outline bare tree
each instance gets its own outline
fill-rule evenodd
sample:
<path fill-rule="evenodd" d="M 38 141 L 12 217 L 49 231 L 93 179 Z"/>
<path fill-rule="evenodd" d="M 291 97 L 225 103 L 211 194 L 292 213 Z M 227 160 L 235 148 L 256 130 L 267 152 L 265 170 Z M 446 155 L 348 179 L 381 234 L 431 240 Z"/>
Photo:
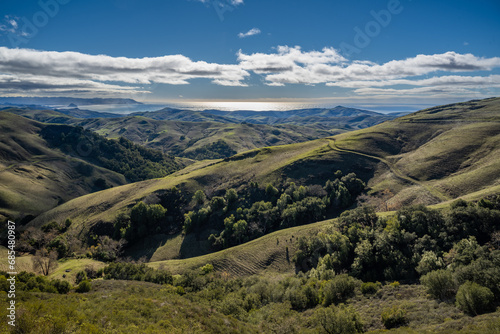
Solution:
<path fill-rule="evenodd" d="M 53 251 L 48 251 L 44 248 L 40 250 L 37 250 L 35 254 L 32 258 L 33 270 L 36 272 L 40 272 L 46 276 L 50 274 L 57 266 L 57 252 Z"/>

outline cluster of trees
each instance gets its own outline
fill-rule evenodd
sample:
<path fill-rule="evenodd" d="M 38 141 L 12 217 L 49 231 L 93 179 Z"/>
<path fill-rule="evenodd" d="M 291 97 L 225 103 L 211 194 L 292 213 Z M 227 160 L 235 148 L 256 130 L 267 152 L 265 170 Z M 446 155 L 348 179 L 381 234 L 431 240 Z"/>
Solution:
<path fill-rule="evenodd" d="M 71 285 L 66 281 L 55 279 L 49 280 L 44 276 L 26 272 L 24 271 L 19 273 L 15 276 L 16 284 L 16 290 L 19 291 L 42 292 L 64 294 L 68 293 L 71 289 Z M 0 291 L 9 292 L 10 286 L 9 280 L 7 282 L 8 273 L 0 270 Z"/>
<path fill-rule="evenodd" d="M 221 159 L 229 157 L 235 155 L 237 152 L 233 149 L 224 140 L 220 139 L 217 141 L 212 143 L 196 149 L 182 154 L 184 157 L 197 160 L 214 159 Z"/>
<path fill-rule="evenodd" d="M 66 233 L 72 224 L 71 219 L 66 219 L 64 223 L 60 224 L 54 221 L 45 224 L 39 229 L 32 227 L 28 228 L 20 234 L 17 250 L 35 255 L 35 259 L 47 257 L 51 257 L 55 260 L 73 255 L 76 244 L 68 241 L 69 235 Z"/>
<path fill-rule="evenodd" d="M 78 127 L 63 125 L 47 125 L 41 130 L 41 135 L 51 146 L 60 148 L 64 152 L 77 155 L 83 159 L 103 167 L 122 174 L 131 182 L 135 182 L 153 178 L 163 177 L 176 171 L 179 167 L 173 157 L 166 155 L 159 151 L 147 148 L 136 144 L 122 137 L 117 140 L 109 140 L 91 131 Z M 92 166 L 81 164 L 78 169 L 81 174 L 89 176 L 92 174 Z M 105 187 L 106 185 L 96 180 L 98 187 Z"/>
<path fill-rule="evenodd" d="M 343 176 L 341 172 L 337 171 L 333 180 L 328 180 L 323 187 L 319 185 L 299 186 L 292 182 L 279 189 L 270 184 L 261 189 L 257 183 L 252 182 L 248 188 L 239 194 L 233 189 L 228 189 L 224 196 L 213 196 L 209 201 L 201 190 L 197 191 L 193 197 L 194 209 L 185 214 L 183 230 L 186 234 L 211 226 L 216 229 L 221 229 L 221 233 L 210 235 L 209 239 L 214 249 L 221 249 L 239 244 L 279 229 L 311 223 L 324 219 L 328 214 L 332 215 L 337 210 L 347 208 L 363 190 L 365 186 L 364 182 L 351 173 Z"/>
<path fill-rule="evenodd" d="M 413 282 L 419 279 L 431 295 L 440 300 L 456 301 L 457 307 L 469 314 L 474 315 L 493 310 L 500 301 L 500 211 L 496 209 L 496 201 L 483 200 L 474 204 L 459 199 L 446 211 L 431 210 L 423 206 L 417 206 L 401 209 L 395 216 L 388 218 L 379 218 L 371 208 L 360 208 L 343 213 L 339 219 L 338 224 L 329 231 L 298 240 L 298 250 L 293 258 L 297 267 L 322 280 L 345 270 L 363 281 L 379 281 L 402 280 Z"/>
<path fill-rule="evenodd" d="M 450 209 L 445 212 L 429 209 L 424 206 L 417 206 L 401 209 L 395 216 L 387 218 L 378 218 L 373 209 L 366 207 L 344 212 L 340 217 L 337 225 L 332 231 L 307 238 L 301 238 L 298 242 L 299 249 L 294 259 L 298 269 L 307 270 L 317 267 L 331 269 L 337 272 L 344 270 L 365 281 L 386 280 L 414 280 L 431 270 L 442 268 L 456 261 L 456 244 L 472 237 L 481 245 L 495 242 L 500 220 L 500 211 L 460 200 L 453 203 Z"/>
<path fill-rule="evenodd" d="M 132 243 L 146 236 L 161 233 L 168 234 L 175 233 L 181 230 L 182 225 L 178 223 L 184 220 L 183 212 L 188 203 L 183 194 L 178 188 L 174 187 L 158 194 L 158 204 L 146 204 L 142 200 L 132 207 L 130 214 L 123 212 L 117 215 L 114 221 L 114 233 L 110 236 L 117 241 L 123 240 L 129 243 Z"/>
<path fill-rule="evenodd" d="M 104 279 L 108 279 L 131 280 L 142 281 L 160 284 L 173 284 L 173 278 L 169 271 L 161 269 L 154 269 L 143 264 L 127 263 L 116 263 L 112 263 L 97 272 L 97 277 L 104 277 Z"/>
<path fill-rule="evenodd" d="M 148 235 L 161 232 L 165 230 L 167 210 L 160 204 L 146 204 L 140 200 L 131 210 L 129 217 L 123 213 L 116 218 L 114 224 L 115 236 L 117 239 L 122 238 L 131 241 L 142 238 Z"/>

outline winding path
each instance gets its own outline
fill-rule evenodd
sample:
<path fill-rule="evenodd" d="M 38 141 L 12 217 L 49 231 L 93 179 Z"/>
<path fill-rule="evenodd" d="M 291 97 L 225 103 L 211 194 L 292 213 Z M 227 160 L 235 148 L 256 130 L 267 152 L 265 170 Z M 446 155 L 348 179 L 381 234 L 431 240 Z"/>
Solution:
<path fill-rule="evenodd" d="M 427 185 L 420 181 L 410 177 L 402 173 L 399 169 L 394 166 L 394 164 L 383 158 L 352 150 L 344 149 L 337 146 L 334 139 L 329 139 L 329 147 L 336 151 L 347 153 L 354 154 L 362 156 L 379 161 L 387 165 L 391 172 L 398 178 L 405 181 L 422 187 L 435 197 L 443 201 L 447 201 L 451 199 L 450 197 L 436 189 L 432 187 Z"/>

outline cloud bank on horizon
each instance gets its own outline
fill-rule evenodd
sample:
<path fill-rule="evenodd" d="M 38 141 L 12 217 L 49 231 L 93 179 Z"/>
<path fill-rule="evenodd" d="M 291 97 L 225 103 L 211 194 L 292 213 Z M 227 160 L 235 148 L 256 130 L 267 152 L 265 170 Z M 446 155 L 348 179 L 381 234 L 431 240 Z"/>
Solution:
<path fill-rule="evenodd" d="M 52 96 L 64 94 L 79 95 L 93 95 L 148 94 L 147 85 L 157 84 L 176 85 L 187 85 L 196 79 L 207 79 L 214 85 L 247 88 L 252 76 L 261 77 L 262 85 L 273 86 L 302 85 L 323 85 L 327 87 L 338 87 L 346 90 L 345 94 L 351 98 L 361 97 L 400 96 L 483 96 L 483 89 L 488 89 L 488 93 L 497 92 L 500 87 L 500 75 L 486 73 L 500 67 L 500 57 L 480 57 L 470 53 L 462 54 L 451 51 L 438 54 L 419 54 L 410 58 L 393 60 L 379 64 L 371 61 L 349 60 L 333 47 L 326 47 L 319 51 L 304 51 L 301 47 L 278 46 L 273 52 L 245 54 L 241 49 L 235 56 L 235 64 L 221 64 L 192 59 L 181 54 L 158 57 L 134 58 L 87 54 L 76 52 L 60 52 L 0 47 L 0 96 L 28 96 L 43 95 Z M 253 29 L 245 34 L 249 36 Z"/>

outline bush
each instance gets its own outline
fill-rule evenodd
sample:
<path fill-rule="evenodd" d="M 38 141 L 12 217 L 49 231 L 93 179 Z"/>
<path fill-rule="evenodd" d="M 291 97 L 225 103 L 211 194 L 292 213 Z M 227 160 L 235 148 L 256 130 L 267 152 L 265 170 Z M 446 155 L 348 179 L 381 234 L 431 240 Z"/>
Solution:
<path fill-rule="evenodd" d="M 456 306 L 465 313 L 473 316 L 491 311 L 493 310 L 493 302 L 494 296 L 491 290 L 478 284 L 473 282 L 468 281 L 459 287 L 456 297 Z"/>
<path fill-rule="evenodd" d="M 77 272 L 75 280 L 77 284 L 81 283 L 82 281 L 87 280 L 88 276 L 87 278 L 87 273 L 83 270 L 78 272 Z"/>
<path fill-rule="evenodd" d="M 91 285 L 90 281 L 86 280 L 85 280 L 81 282 L 80 283 L 76 289 L 76 292 L 81 293 L 85 293 L 90 291 L 91 289 Z"/>
<path fill-rule="evenodd" d="M 353 296 L 356 288 L 359 284 L 355 278 L 351 277 L 346 274 L 342 274 L 337 276 L 336 276 L 331 280 L 326 283 L 323 288 L 323 305 L 326 307 L 334 303 L 337 303 L 345 301 L 348 298 Z"/>
<path fill-rule="evenodd" d="M 58 293 L 63 294 L 67 294 L 71 289 L 71 285 L 66 281 L 56 280 L 52 280 L 51 282 L 52 284 L 56 289 Z"/>
<path fill-rule="evenodd" d="M 427 288 L 427 292 L 435 298 L 442 300 L 448 299 L 453 297 L 455 293 L 456 289 L 456 285 L 454 280 L 450 271 L 441 269 L 439 270 L 433 271 L 421 277 L 420 282 Z"/>
<path fill-rule="evenodd" d="M 385 327 L 388 329 L 399 327 L 407 324 L 408 320 L 406 316 L 406 311 L 403 307 L 394 306 L 386 309 L 382 312 L 381 317 L 382 321 Z"/>
<path fill-rule="evenodd" d="M 320 329 L 321 333 L 336 334 L 346 334 L 363 333 L 363 325 L 357 313 L 351 307 L 329 307 L 327 308 L 320 308 L 315 312 L 314 317 L 316 321 L 321 327 Z"/>
<path fill-rule="evenodd" d="M 362 283 L 360 288 L 363 295 L 371 294 L 375 294 L 380 288 L 382 283 L 378 282 L 374 283 L 375 282 L 365 282 L 367 283 Z"/>

